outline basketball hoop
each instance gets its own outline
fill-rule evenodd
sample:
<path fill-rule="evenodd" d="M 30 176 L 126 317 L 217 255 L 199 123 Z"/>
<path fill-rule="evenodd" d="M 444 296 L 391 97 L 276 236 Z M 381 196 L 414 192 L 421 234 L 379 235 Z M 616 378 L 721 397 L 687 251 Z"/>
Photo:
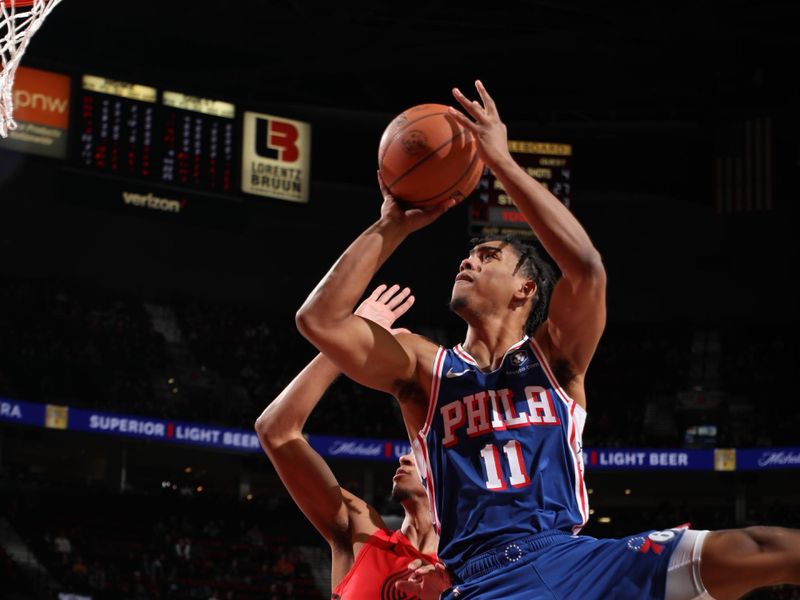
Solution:
<path fill-rule="evenodd" d="M 17 128 L 13 118 L 13 87 L 15 72 L 30 40 L 53 9 L 61 0 L 0 0 L 0 56 L 2 60 L 0 75 L 0 137 L 6 138 L 9 131 Z"/>

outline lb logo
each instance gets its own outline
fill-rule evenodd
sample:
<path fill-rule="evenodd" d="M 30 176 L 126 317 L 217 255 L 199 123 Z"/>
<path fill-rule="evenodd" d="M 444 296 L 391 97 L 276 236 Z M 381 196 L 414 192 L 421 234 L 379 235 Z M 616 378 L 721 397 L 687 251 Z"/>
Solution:
<path fill-rule="evenodd" d="M 285 162 L 296 162 L 300 155 L 299 149 L 296 143 L 300 133 L 294 124 L 276 119 L 268 119 L 261 117 L 256 117 L 256 126 L 255 153 L 262 157 Z"/>

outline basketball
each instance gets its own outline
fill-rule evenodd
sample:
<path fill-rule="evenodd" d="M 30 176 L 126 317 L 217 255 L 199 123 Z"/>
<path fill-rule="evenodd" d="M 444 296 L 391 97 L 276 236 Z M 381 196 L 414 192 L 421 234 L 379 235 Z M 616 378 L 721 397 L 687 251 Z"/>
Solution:
<path fill-rule="evenodd" d="M 379 173 L 388 190 L 395 198 L 419 206 L 431 206 L 451 198 L 461 201 L 473 191 L 479 182 L 483 169 L 483 163 L 478 155 L 476 141 L 470 131 L 459 124 L 448 112 L 446 105 L 430 103 L 414 106 L 402 112 L 391 121 L 381 136 L 378 154 Z"/>

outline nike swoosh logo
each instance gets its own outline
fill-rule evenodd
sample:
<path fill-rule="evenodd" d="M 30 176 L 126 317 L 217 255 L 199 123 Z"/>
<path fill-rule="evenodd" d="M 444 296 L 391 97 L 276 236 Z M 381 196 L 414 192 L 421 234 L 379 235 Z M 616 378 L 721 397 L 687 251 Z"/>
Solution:
<path fill-rule="evenodd" d="M 446 377 L 448 378 L 452 378 L 461 376 L 470 372 L 472 371 L 469 368 L 459 372 L 454 372 L 452 368 L 450 368 L 446 373 Z"/>

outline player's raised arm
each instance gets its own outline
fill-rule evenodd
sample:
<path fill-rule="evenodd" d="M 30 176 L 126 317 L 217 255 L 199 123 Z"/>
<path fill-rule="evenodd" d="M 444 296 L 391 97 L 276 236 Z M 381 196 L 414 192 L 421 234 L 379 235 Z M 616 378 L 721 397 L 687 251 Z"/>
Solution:
<path fill-rule="evenodd" d="M 380 218 L 362 233 L 345 251 L 308 297 L 296 314 L 296 323 L 301 333 L 350 377 L 362 384 L 397 396 L 399 388 L 416 377 L 418 348 L 424 344 L 433 345 L 417 336 L 407 335 L 395 337 L 375 323 L 353 314 L 353 309 L 362 296 L 377 270 L 408 235 L 433 221 L 456 202 L 451 200 L 430 208 L 404 208 L 399 205 L 380 182 L 384 198 Z"/>
<path fill-rule="evenodd" d="M 562 272 L 562 278 L 556 285 L 551 299 L 545 335 L 555 357 L 569 362 L 571 373 L 578 375 L 585 373 L 604 328 L 606 315 L 605 298 L 606 274 L 600 255 L 582 226 L 567 208 L 544 186 L 533 178 L 514 160 L 509 151 L 506 125 L 502 122 L 495 103 L 479 80 L 475 85 L 482 102 L 468 100 L 457 88 L 453 90 L 454 96 L 470 117 L 452 108 L 450 114 L 472 131 L 478 141 L 480 156 L 495 175 Z"/>
<path fill-rule="evenodd" d="M 307 441 L 302 432 L 307 419 L 328 388 L 340 374 L 340 370 L 321 353 L 309 363 L 262 413 L 256 421 L 255 428 L 262 446 L 296 504 L 329 543 L 349 537 L 351 531 L 348 507 L 348 501 L 352 504 L 353 496 L 341 488 L 329 466 Z M 396 289 L 381 285 L 357 309 L 357 314 L 387 331 L 389 336 L 406 330 L 390 330 L 392 324 L 412 306 L 414 299 L 407 287 L 399 295 Z"/>
<path fill-rule="evenodd" d="M 327 389 L 341 373 L 327 358 L 320 354 L 307 365 L 263 412 L 256 421 L 255 426 L 261 445 L 293 499 L 309 520 L 329 543 L 340 540 L 348 533 L 349 521 L 343 492 L 330 468 L 303 436 L 302 429 L 309 415 Z"/>

